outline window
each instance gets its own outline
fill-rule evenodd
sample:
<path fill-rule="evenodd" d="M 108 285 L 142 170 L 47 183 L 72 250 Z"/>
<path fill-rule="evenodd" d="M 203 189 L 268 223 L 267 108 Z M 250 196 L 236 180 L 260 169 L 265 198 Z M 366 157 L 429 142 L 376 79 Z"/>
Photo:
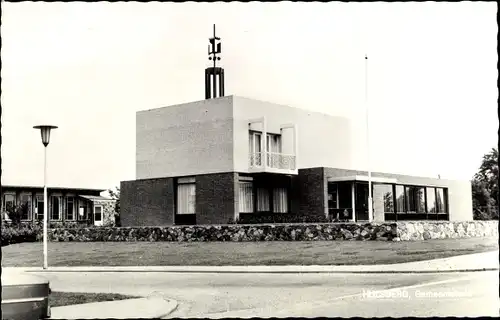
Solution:
<path fill-rule="evenodd" d="M 352 185 L 349 183 L 339 183 L 338 186 L 338 195 L 339 203 L 338 208 L 341 209 L 352 209 Z"/>
<path fill-rule="evenodd" d="M 177 214 L 196 214 L 196 186 L 194 178 L 179 178 L 177 188 Z"/>
<path fill-rule="evenodd" d="M 254 206 L 253 201 L 254 203 L 253 190 L 253 182 L 251 181 L 240 181 L 239 184 L 239 212 L 248 213 L 252 213 L 254 210 Z"/>
<path fill-rule="evenodd" d="M 401 185 L 396 185 L 395 190 L 396 203 L 396 207 L 397 213 L 404 213 L 406 212 L 405 203 L 405 196 L 404 187 Z"/>
<path fill-rule="evenodd" d="M 436 205 L 437 213 L 447 213 L 447 209 L 445 195 L 445 190 L 442 188 L 436 188 Z"/>
<path fill-rule="evenodd" d="M 44 196 L 42 195 L 37 195 L 35 199 L 36 199 L 35 203 L 35 207 L 36 219 L 39 220 L 43 220 L 44 216 Z"/>
<path fill-rule="evenodd" d="M 101 222 L 102 220 L 102 206 L 95 206 L 94 209 L 94 222 Z"/>
<path fill-rule="evenodd" d="M 288 211 L 288 193 L 286 188 L 275 188 L 273 191 L 273 212 L 278 213 L 287 213 Z"/>
<path fill-rule="evenodd" d="M 394 206 L 392 185 L 386 184 L 374 184 L 373 187 L 374 191 L 373 192 L 374 210 L 378 212 L 382 210 L 385 213 L 394 213 Z"/>
<path fill-rule="evenodd" d="M 82 220 L 83 221 L 87 220 L 87 211 L 85 206 L 84 205 L 80 205 L 78 214 L 79 216 L 78 220 Z"/>
<path fill-rule="evenodd" d="M 262 166 L 262 154 L 263 150 L 262 141 L 262 133 L 255 131 L 249 131 L 249 144 L 250 162 L 251 166 Z M 269 154 L 279 154 L 282 152 L 281 141 L 281 135 L 277 134 L 267 133 L 265 141 L 266 152 Z M 269 156 L 267 158 L 267 162 L 269 166 L 276 166 L 275 162 L 279 160 L 278 158 Z"/>
<path fill-rule="evenodd" d="M 66 215 L 65 219 L 68 220 L 75 220 L 76 202 L 74 197 L 71 196 L 66 198 Z"/>
<path fill-rule="evenodd" d="M 328 207 L 332 209 L 338 209 L 338 185 L 335 183 L 328 183 Z"/>
<path fill-rule="evenodd" d="M 406 211 L 410 213 L 415 213 L 416 211 L 416 207 L 415 194 L 413 191 L 412 187 L 405 187 L 405 193 L 406 207 Z"/>
<path fill-rule="evenodd" d="M 425 213 L 425 205 L 424 188 L 420 187 L 408 186 L 405 188 L 406 206 L 407 212 L 414 213 Z"/>
<path fill-rule="evenodd" d="M 270 210 L 270 203 L 269 190 L 265 188 L 258 188 L 257 191 L 257 211 L 260 212 L 269 212 Z"/>
<path fill-rule="evenodd" d="M 281 136 L 276 134 L 267 134 L 267 151 L 271 153 L 281 153 Z"/>
<path fill-rule="evenodd" d="M 21 220 L 31 220 L 32 218 L 32 196 L 29 194 L 21 194 L 20 199 L 20 204 L 22 208 L 21 216 Z"/>
<path fill-rule="evenodd" d="M 422 187 L 414 187 L 413 189 L 415 193 L 415 196 L 417 213 L 424 213 L 426 212 L 425 201 L 425 189 Z"/>
<path fill-rule="evenodd" d="M 61 218 L 62 205 L 61 196 L 51 196 L 51 207 L 50 212 L 51 216 L 50 219 L 53 220 L 60 220 Z"/>
<path fill-rule="evenodd" d="M 4 197 L 3 206 L 3 210 L 6 211 L 10 210 L 10 209 L 14 208 L 15 204 L 15 194 L 5 194 Z"/>
<path fill-rule="evenodd" d="M 427 212 L 432 213 L 436 213 L 436 201 L 435 188 L 428 187 L 426 188 L 427 204 Z"/>
<path fill-rule="evenodd" d="M 262 154 L 261 136 L 262 136 L 260 132 L 257 132 L 251 131 L 249 137 L 249 144 L 250 162 L 251 166 L 261 166 L 262 164 Z"/>

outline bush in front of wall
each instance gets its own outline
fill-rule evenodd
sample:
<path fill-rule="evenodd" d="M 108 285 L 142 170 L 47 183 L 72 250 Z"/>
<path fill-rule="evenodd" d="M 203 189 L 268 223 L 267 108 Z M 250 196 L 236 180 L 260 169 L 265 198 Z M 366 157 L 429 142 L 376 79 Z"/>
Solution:
<path fill-rule="evenodd" d="M 18 225 L 2 225 L 1 244 L 2 247 L 8 245 L 17 243 L 30 242 L 36 242 L 42 239 L 42 229 L 36 225 L 28 224 L 22 224 Z"/>

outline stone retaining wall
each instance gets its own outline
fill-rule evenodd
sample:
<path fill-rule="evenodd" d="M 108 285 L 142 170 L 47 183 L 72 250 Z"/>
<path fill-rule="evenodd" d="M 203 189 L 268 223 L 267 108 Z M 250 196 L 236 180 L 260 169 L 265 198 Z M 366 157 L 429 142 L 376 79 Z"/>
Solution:
<path fill-rule="evenodd" d="M 453 238 L 498 236 L 498 221 L 439 222 L 435 221 L 420 221 L 416 222 L 344 223 L 298 224 L 248 225 L 222 225 L 218 226 L 208 225 L 185 226 L 149 227 L 137 227 L 115 228 L 111 227 L 69 228 L 58 228 L 49 230 L 49 237 L 51 241 L 169 241 L 179 242 L 230 241 L 306 241 L 351 240 L 406 241 Z"/>
<path fill-rule="evenodd" d="M 403 241 L 425 240 L 432 239 L 460 238 L 481 237 L 489 237 L 494 236 L 498 237 L 498 221 L 456 221 L 452 222 L 428 221 L 420 221 L 416 222 L 397 222 L 397 231 L 399 239 Z"/>

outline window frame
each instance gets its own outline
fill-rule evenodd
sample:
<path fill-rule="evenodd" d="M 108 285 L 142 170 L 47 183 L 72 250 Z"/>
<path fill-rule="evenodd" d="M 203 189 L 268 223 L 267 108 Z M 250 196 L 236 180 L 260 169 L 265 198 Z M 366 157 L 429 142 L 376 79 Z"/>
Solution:
<path fill-rule="evenodd" d="M 441 187 L 435 187 L 436 203 L 436 210 L 436 214 L 443 215 L 447 214 L 449 213 L 448 202 L 448 193 L 447 188 Z M 443 211 L 440 210 L 437 199 L 438 197 L 438 190 L 442 190 L 442 204 L 444 208 Z"/>
<path fill-rule="evenodd" d="M 62 219 L 62 195 L 51 195 L 49 198 L 49 204 L 48 209 L 50 214 L 49 215 L 49 221 L 61 221 Z M 58 219 L 54 219 L 54 198 L 58 198 Z"/>
<path fill-rule="evenodd" d="M 249 185 L 251 186 L 250 191 L 251 189 L 251 210 L 249 211 L 242 211 L 241 197 L 239 195 L 238 200 L 239 201 L 238 208 L 238 212 L 241 213 L 254 213 L 255 211 L 255 190 L 253 179 L 250 177 L 244 177 L 240 176 L 239 178 L 238 185 L 238 192 L 241 193 L 242 191 L 242 185 Z"/>
<path fill-rule="evenodd" d="M 76 196 L 66 196 L 65 199 L 65 204 L 66 202 L 64 213 L 64 220 L 67 221 L 75 221 L 76 219 L 76 215 L 80 214 L 78 213 L 80 212 L 76 212 L 77 206 Z M 70 199 L 72 199 L 72 206 L 71 206 L 73 211 L 72 214 L 72 219 L 70 219 L 68 218 L 69 214 L 70 203 Z"/>
<path fill-rule="evenodd" d="M 196 181 L 195 177 L 184 177 L 182 178 L 177 178 L 176 180 L 175 195 L 175 215 L 196 215 L 196 203 L 197 205 L 196 196 L 197 195 L 196 188 Z M 179 187 L 182 185 L 190 185 L 194 187 L 194 191 L 193 210 L 195 212 L 180 212 L 179 199 Z"/>
<path fill-rule="evenodd" d="M 94 223 L 97 222 L 104 222 L 104 221 L 103 204 L 94 204 L 93 209 L 93 219 Z M 97 208 L 100 208 L 100 220 L 95 220 Z"/>
<path fill-rule="evenodd" d="M 12 206 L 15 206 L 16 204 L 16 193 L 14 192 L 5 192 L 2 197 L 2 210 L 3 212 L 7 212 L 7 202 L 12 202 Z M 11 201 L 7 201 L 6 198 L 8 196 L 12 196 L 13 198 L 13 200 Z"/>
<path fill-rule="evenodd" d="M 36 194 L 35 197 L 35 220 L 39 221 L 43 221 L 44 219 L 44 213 L 40 214 L 39 215 L 40 203 L 42 203 L 42 204 L 41 208 L 44 209 L 44 205 L 43 205 L 45 200 L 43 194 Z M 47 204 L 47 210 L 49 210 L 49 206 Z"/>
<path fill-rule="evenodd" d="M 23 219 L 23 217 L 21 217 L 21 221 L 32 221 L 33 217 L 33 195 L 30 193 L 24 192 L 19 194 L 19 203 L 20 205 L 23 204 L 22 198 L 25 196 L 29 197 L 28 211 L 28 215 L 27 219 Z"/>
<path fill-rule="evenodd" d="M 283 214 L 290 213 L 290 199 L 290 192 L 289 188 L 285 187 L 273 187 L 271 192 L 270 192 L 272 199 L 270 202 L 272 203 L 272 208 L 270 208 L 271 213 Z M 286 200 L 285 204 L 286 208 L 285 209 L 287 210 L 281 211 L 275 210 L 277 207 L 276 194 L 279 189 L 281 189 L 285 191 Z"/>
<path fill-rule="evenodd" d="M 407 214 L 406 201 L 407 203 L 406 196 L 406 190 L 405 186 L 407 185 L 399 184 L 395 184 L 393 189 L 394 191 L 394 200 L 395 210 L 395 214 Z M 397 191 L 398 187 L 401 187 L 403 192 L 402 193 L 402 200 L 403 206 L 402 210 L 400 210 L 398 200 L 398 195 Z"/>

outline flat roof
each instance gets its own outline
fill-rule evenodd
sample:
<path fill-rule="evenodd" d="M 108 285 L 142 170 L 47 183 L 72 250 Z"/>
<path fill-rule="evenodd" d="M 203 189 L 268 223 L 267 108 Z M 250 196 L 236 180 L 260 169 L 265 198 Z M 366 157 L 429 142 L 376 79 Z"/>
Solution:
<path fill-rule="evenodd" d="M 335 177 L 327 178 L 328 182 L 353 181 L 359 181 L 368 182 L 369 178 L 368 176 L 362 175 L 354 175 L 356 176 Z M 376 177 L 371 176 L 371 181 L 373 182 L 386 183 L 394 183 L 394 184 L 398 183 L 398 180 L 394 178 Z"/>
<path fill-rule="evenodd" d="M 100 196 L 96 196 L 82 195 L 78 195 L 78 196 L 88 200 L 94 201 L 103 200 L 113 200 L 115 199 Z"/>
<path fill-rule="evenodd" d="M 47 186 L 47 189 L 51 189 L 70 190 L 80 190 L 97 191 L 102 192 L 107 190 L 109 189 L 103 188 L 87 188 L 67 187 L 51 186 Z M 1 185 L 1 188 L 9 188 L 24 189 L 22 188 L 29 189 L 41 189 L 45 188 L 43 186 L 27 185 Z"/>

